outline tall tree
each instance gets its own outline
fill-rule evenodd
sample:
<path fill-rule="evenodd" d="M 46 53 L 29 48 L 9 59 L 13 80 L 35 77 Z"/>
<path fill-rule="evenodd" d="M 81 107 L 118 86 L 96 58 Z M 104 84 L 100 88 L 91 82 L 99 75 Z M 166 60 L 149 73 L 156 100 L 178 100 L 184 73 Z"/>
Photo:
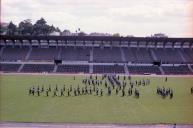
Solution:
<path fill-rule="evenodd" d="M 48 27 L 47 23 L 44 18 L 39 19 L 41 20 L 37 20 L 33 27 L 33 34 L 36 35 L 47 35 L 49 32 L 49 25 Z"/>
<path fill-rule="evenodd" d="M 11 21 L 8 26 L 8 29 L 7 34 L 10 35 L 15 35 L 17 31 L 17 27 L 14 23 L 13 25 L 13 22 Z"/>
<path fill-rule="evenodd" d="M 43 18 L 39 19 L 41 20 L 37 20 L 33 27 L 33 34 L 36 35 L 48 35 L 53 32 L 56 31 L 60 30 L 58 29 L 57 29 L 52 25 L 53 26 L 47 25 L 47 24 L 46 20 Z"/>
<path fill-rule="evenodd" d="M 19 23 L 18 29 L 19 33 L 19 34 L 24 35 L 31 35 L 33 31 L 33 24 L 32 24 L 30 19 L 27 19 Z"/>
<path fill-rule="evenodd" d="M 49 26 L 49 33 L 53 33 L 52 32 L 56 31 L 56 28 L 52 25 L 53 26 Z"/>

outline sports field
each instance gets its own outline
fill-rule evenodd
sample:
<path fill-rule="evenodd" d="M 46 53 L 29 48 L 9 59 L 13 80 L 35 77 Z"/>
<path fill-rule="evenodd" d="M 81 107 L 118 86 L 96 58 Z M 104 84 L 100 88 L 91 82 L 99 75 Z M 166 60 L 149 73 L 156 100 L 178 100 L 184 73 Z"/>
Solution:
<path fill-rule="evenodd" d="M 140 93 L 139 100 L 133 96 L 127 96 L 122 97 L 120 92 L 117 96 L 114 89 L 112 92 L 111 96 L 108 96 L 105 90 L 105 86 L 103 85 L 98 88 L 104 89 L 104 96 L 96 96 L 94 92 L 92 95 L 86 95 L 76 96 L 72 95 L 68 97 L 66 90 L 64 93 L 65 96 L 57 96 L 53 97 L 51 92 L 47 98 L 44 92 L 39 96 L 28 95 L 28 91 L 30 87 L 39 85 L 41 87 L 43 84 L 46 89 L 50 84 L 53 89 L 57 85 L 59 89 L 65 84 L 68 89 L 71 84 L 74 89 L 78 84 L 83 87 L 82 79 L 86 76 L 77 75 L 75 78 L 71 75 L 56 75 L 58 76 L 50 75 L 0 75 L 0 121 L 4 122 L 8 121 L 21 122 L 51 122 L 74 123 L 92 123 L 125 124 L 157 124 L 163 123 L 189 124 L 193 124 L 193 96 L 190 92 L 190 88 L 193 87 L 193 77 L 169 77 L 167 82 L 165 82 L 165 77 L 139 77 L 132 77 L 132 80 L 137 80 L 149 78 L 151 82 L 149 86 L 136 86 Z M 156 93 L 157 86 L 168 88 L 169 87 L 173 90 L 174 96 L 171 100 L 168 96 L 164 99 Z M 128 78 L 125 82 L 129 83 Z M 123 80 L 122 76 L 119 80 Z"/>

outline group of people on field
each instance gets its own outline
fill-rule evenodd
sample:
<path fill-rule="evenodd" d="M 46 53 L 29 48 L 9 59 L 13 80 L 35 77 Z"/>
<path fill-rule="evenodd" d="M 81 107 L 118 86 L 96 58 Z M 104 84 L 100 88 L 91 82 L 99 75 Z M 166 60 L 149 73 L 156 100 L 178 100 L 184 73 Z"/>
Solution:
<path fill-rule="evenodd" d="M 168 95 L 171 100 L 173 97 L 173 90 L 170 88 L 161 87 L 163 88 L 160 87 L 157 87 L 157 94 L 161 96 L 163 97 L 161 98 L 166 98 Z"/>
<path fill-rule="evenodd" d="M 27 94 L 34 96 L 47 96 L 45 97 L 51 96 L 53 97 L 58 96 L 62 97 L 63 96 L 75 96 L 88 95 L 103 96 L 105 95 L 110 96 L 114 94 L 115 95 L 119 95 L 123 97 L 126 96 L 132 96 L 132 95 L 137 98 L 139 98 L 140 94 L 139 90 L 137 88 L 140 86 L 145 86 L 150 84 L 150 80 L 149 79 L 135 80 L 136 81 L 131 80 L 131 76 L 126 77 L 124 75 L 122 80 L 119 75 L 103 75 L 102 77 L 90 75 L 89 77 L 84 77 L 86 78 L 82 79 L 82 86 L 78 85 L 80 84 L 76 85 L 72 86 L 73 85 L 67 86 L 65 85 L 61 86 L 55 85 L 43 86 L 45 85 L 40 86 L 38 85 L 30 87 L 28 91 L 30 92 Z M 76 80 L 76 79 L 75 75 L 73 79 Z M 126 79 L 130 81 L 129 82 L 127 81 L 126 80 Z"/>
<path fill-rule="evenodd" d="M 86 77 L 82 79 L 78 85 L 74 85 L 66 86 L 65 84 L 62 86 L 55 85 L 43 86 L 45 85 L 39 86 L 40 85 L 33 86 L 29 88 L 29 95 L 36 96 L 44 96 L 48 97 L 49 96 L 56 97 L 68 96 L 66 97 L 74 96 L 89 95 L 102 96 L 106 95 L 107 96 L 115 95 L 123 97 L 128 96 L 134 96 L 135 98 L 139 98 L 140 96 L 140 92 L 139 90 L 140 86 L 147 86 L 151 83 L 150 79 L 146 78 L 134 80 L 129 76 L 125 76 L 121 77 L 118 75 L 106 75 L 106 74 L 101 77 L 100 77 L 96 75 L 91 75 Z M 161 96 L 163 99 L 167 97 L 171 99 L 173 98 L 173 90 L 170 88 L 161 87 L 157 87 L 157 94 Z M 193 94 L 193 86 L 191 89 L 191 94 Z M 168 79 L 166 76 L 165 81 L 166 83 Z M 76 77 L 74 76 L 73 80 L 75 81 Z"/>

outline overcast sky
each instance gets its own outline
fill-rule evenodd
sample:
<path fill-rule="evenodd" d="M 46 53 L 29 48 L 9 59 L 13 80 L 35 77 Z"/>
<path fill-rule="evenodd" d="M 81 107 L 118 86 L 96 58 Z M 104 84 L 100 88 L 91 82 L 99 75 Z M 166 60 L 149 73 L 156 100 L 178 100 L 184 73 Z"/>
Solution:
<path fill-rule="evenodd" d="M 12 21 L 17 24 L 21 21 L 25 19 L 32 19 L 33 24 L 37 19 L 44 17 L 49 25 L 53 24 L 61 29 L 61 30 L 68 29 L 73 33 L 78 28 L 87 33 L 93 32 L 114 33 L 119 33 L 123 35 L 147 36 L 152 34 L 161 32 L 173 37 L 186 37 L 190 36 L 190 25 L 189 27 L 191 21 L 190 16 L 190 7 L 193 6 L 193 0 L 1 0 L 1 18 L 2 22 L 7 22 Z"/>

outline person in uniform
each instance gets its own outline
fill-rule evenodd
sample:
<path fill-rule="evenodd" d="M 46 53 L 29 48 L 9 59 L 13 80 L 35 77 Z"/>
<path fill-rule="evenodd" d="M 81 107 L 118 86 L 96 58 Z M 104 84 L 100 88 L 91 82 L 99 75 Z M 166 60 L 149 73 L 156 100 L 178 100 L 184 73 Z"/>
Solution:
<path fill-rule="evenodd" d="M 123 88 L 122 90 L 122 97 L 126 96 L 125 95 L 125 92 Z"/>
<path fill-rule="evenodd" d="M 49 85 L 49 90 L 51 93 L 51 85 Z"/>
<path fill-rule="evenodd" d="M 37 95 L 40 96 L 40 90 L 37 90 Z"/>
<path fill-rule="evenodd" d="M 116 88 L 116 95 L 118 95 L 119 90 L 120 89 Z"/>
<path fill-rule="evenodd" d="M 96 92 L 97 97 L 98 95 L 98 91 L 99 91 L 97 87 Z"/>
<path fill-rule="evenodd" d="M 61 90 L 60 93 L 61 91 L 61 96 L 64 96 L 64 92 L 62 88 Z"/>
<path fill-rule="evenodd" d="M 166 83 L 168 79 L 168 78 L 166 76 L 165 81 Z"/>
<path fill-rule="evenodd" d="M 44 90 L 44 85 L 42 85 L 42 89 L 41 92 L 45 91 Z"/>
<path fill-rule="evenodd" d="M 68 98 L 70 95 L 70 90 L 68 88 Z"/>
<path fill-rule="evenodd" d="M 56 85 L 55 91 L 58 91 L 58 86 Z"/>
<path fill-rule="evenodd" d="M 56 90 L 54 90 L 54 94 L 53 97 L 57 96 L 57 94 Z"/>
<path fill-rule="evenodd" d="M 91 86 L 89 92 L 90 90 L 90 94 L 92 94 L 92 91 Z"/>
<path fill-rule="evenodd" d="M 49 95 L 49 90 L 47 88 L 46 93 L 47 98 Z"/>
<path fill-rule="evenodd" d="M 193 86 L 191 89 L 191 94 L 193 94 Z"/>
<path fill-rule="evenodd" d="M 101 88 L 101 96 L 103 96 L 103 90 Z"/>
<path fill-rule="evenodd" d="M 72 85 L 70 85 L 70 93 L 72 90 Z"/>
<path fill-rule="evenodd" d="M 35 88 L 33 87 L 31 91 L 31 92 L 34 97 L 35 92 Z"/>

